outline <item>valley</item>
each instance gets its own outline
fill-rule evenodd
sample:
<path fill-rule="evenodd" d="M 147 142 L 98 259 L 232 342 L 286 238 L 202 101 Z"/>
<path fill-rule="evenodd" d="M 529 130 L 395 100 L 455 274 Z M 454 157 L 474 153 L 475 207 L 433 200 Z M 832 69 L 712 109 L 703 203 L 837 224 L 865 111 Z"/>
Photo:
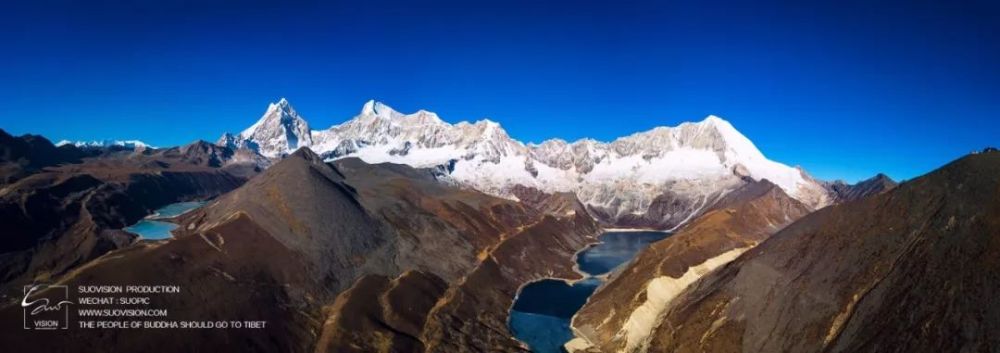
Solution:
<path fill-rule="evenodd" d="M 1000 1 L 438 1 L 332 1 L 49 0 L 4 2 L 0 75 L 0 353 L 1000 353 L 1000 119 Z"/>
<path fill-rule="evenodd" d="M 881 174 L 855 184 L 817 181 L 803 171 L 768 160 L 729 123 L 717 117 L 639 133 L 607 143 L 585 140 L 559 147 L 559 140 L 527 145 L 512 139 L 494 121 L 448 124 L 426 111 L 403 115 L 380 103 L 368 102 L 357 117 L 325 131 L 311 130 L 285 100 L 280 100 L 251 128 L 213 144 L 201 141 L 178 147 L 157 149 L 144 145 L 52 144 L 40 136 L 8 137 L 0 210 L 11 232 L 0 260 L 5 272 L 0 338 L 16 349 L 58 350 L 73 343 L 77 352 L 112 346 L 129 351 L 207 349 L 216 351 L 357 352 L 496 352 L 821 351 L 833 349 L 880 351 L 893 337 L 871 334 L 872 330 L 897 330 L 897 325 L 861 310 L 875 310 L 909 325 L 928 324 L 865 298 L 916 300 L 907 291 L 939 292 L 890 275 L 898 270 L 938 277 L 940 271 L 918 267 L 926 260 L 963 274 L 961 285 L 989 294 L 993 281 L 964 271 L 964 263 L 944 253 L 989 254 L 988 248 L 935 234 L 940 227 L 970 236 L 993 233 L 992 196 L 967 190 L 993 190 L 997 152 L 990 150 L 968 156 L 923 177 L 900 184 Z M 80 305 L 109 306 L 108 312 L 158 313 L 163 319 L 138 326 L 137 336 L 120 323 L 83 324 L 102 310 L 71 311 L 66 317 L 82 325 L 59 336 L 17 330 L 22 314 L 18 289 L 39 281 L 70 288 L 171 287 L 170 294 L 136 298 L 114 291 L 87 298 Z M 938 348 L 960 343 L 939 336 L 910 336 L 907 340 Z M 238 318 L 253 330 L 199 331 L 219 327 L 226 318 Z M 197 344 L 173 339 L 176 329 L 199 332 Z M 968 306 L 970 298 L 953 297 L 949 305 Z M 972 321 L 991 327 L 992 313 Z M 104 327 L 108 333 L 94 336 L 87 327 Z M 811 288 L 808 292 L 788 291 L 790 285 Z M 989 339 L 972 337 L 975 344 L 991 344 Z M 809 303 L 809 316 L 796 303 Z M 128 305 L 150 306 L 138 311 Z"/>

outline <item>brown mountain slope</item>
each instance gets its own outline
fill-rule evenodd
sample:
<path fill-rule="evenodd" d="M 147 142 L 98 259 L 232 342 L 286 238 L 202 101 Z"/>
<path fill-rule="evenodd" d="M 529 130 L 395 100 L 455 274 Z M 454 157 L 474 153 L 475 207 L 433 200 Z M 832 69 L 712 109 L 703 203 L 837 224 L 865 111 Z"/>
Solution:
<path fill-rule="evenodd" d="M 206 206 L 179 217 L 181 224 L 172 240 L 138 244 L 109 253 L 56 280 L 65 285 L 161 284 L 180 285 L 182 293 L 156 297 L 153 307 L 169 310 L 168 320 L 267 320 L 267 327 L 251 330 L 101 330 L 71 329 L 61 336 L 20 330 L 22 309 L 15 303 L 0 308 L 0 340 L 15 350 L 95 351 L 96 347 L 111 347 L 125 351 L 281 351 L 285 352 L 398 351 L 523 351 L 506 330 L 507 309 L 517 288 L 525 281 L 551 275 L 573 277 L 571 256 L 591 240 L 598 230 L 589 217 L 553 217 L 518 203 L 459 188 L 437 181 L 433 172 L 395 165 L 369 165 L 355 159 L 326 163 L 304 148 Z M 177 340 L 179 332 L 192 339 Z M 71 322 L 81 320 L 72 313 Z"/>
<path fill-rule="evenodd" d="M 214 166 L 199 164 L 188 155 L 170 155 L 141 151 L 136 153 L 124 152 L 83 159 L 77 163 L 49 166 L 0 188 L 0 219 L 3 230 L 0 245 L 0 284 L 6 301 L 21 294 L 18 285 L 55 277 L 108 251 L 129 244 L 135 237 L 119 230 L 137 221 L 159 207 L 178 201 L 210 198 L 231 190 L 246 180 Z"/>
<path fill-rule="evenodd" d="M 334 294 L 346 288 L 362 273 L 392 275 L 400 271 L 391 261 L 395 257 L 392 232 L 362 208 L 353 189 L 345 183 L 343 175 L 308 150 L 303 150 L 292 158 L 287 158 L 233 192 L 225 195 L 210 204 L 183 217 L 181 223 L 186 233 L 215 233 L 211 230 L 236 215 L 245 215 L 247 220 L 263 230 L 286 248 L 295 253 L 308 265 L 310 278 L 316 278 Z"/>
<path fill-rule="evenodd" d="M 211 233 L 183 235 L 168 241 L 141 243 L 115 251 L 88 263 L 60 278 L 56 283 L 70 287 L 70 300 L 76 302 L 83 297 L 105 297 L 120 298 L 142 296 L 123 294 L 81 294 L 75 289 L 81 286 L 171 285 L 180 287 L 180 293 L 144 295 L 150 298 L 150 305 L 104 305 L 96 306 L 72 305 L 69 314 L 70 329 L 57 331 L 22 330 L 23 309 L 16 303 L 0 308 L 0 342 L 4 342 L 5 350 L 23 352 L 191 352 L 195 351 L 294 352 L 305 351 L 313 338 L 311 333 L 320 318 L 318 314 L 304 309 L 311 307 L 310 298 L 301 294 L 320 292 L 317 282 L 306 276 L 308 265 L 242 214 L 214 227 Z M 268 322 L 265 329 L 144 329 L 82 328 L 75 326 L 83 320 L 116 321 L 126 320 L 177 321 L 261 320 Z M 126 309 L 146 308 L 168 310 L 168 317 L 82 317 L 75 309 Z"/>
<path fill-rule="evenodd" d="M 606 352 L 641 349 L 647 337 L 654 333 L 657 320 L 672 297 L 703 274 L 734 259 L 741 253 L 765 239 L 779 229 L 809 212 L 808 207 L 790 197 L 774 184 L 765 180 L 746 184 L 718 201 L 712 210 L 697 219 L 672 236 L 651 245 L 637 256 L 631 263 L 596 292 L 574 318 L 573 327 L 579 338 L 572 345 L 578 347 L 588 346 Z"/>
<path fill-rule="evenodd" d="M 426 322 L 428 313 L 445 292 L 447 284 L 435 276 L 416 271 L 408 271 L 394 279 L 373 275 L 365 276 L 358 280 L 352 288 L 340 294 L 335 302 L 326 311 L 327 319 L 316 348 L 316 352 L 369 352 L 378 351 L 419 352 L 425 350 L 422 342 L 418 339 Z"/>
<path fill-rule="evenodd" d="M 789 226 L 721 270 L 712 273 L 673 301 L 648 345 L 651 352 L 994 352 L 1000 349 L 1000 309 L 996 302 L 1000 289 L 1000 151 L 966 156 L 920 178 L 902 184 L 888 193 L 820 210 Z"/>
<path fill-rule="evenodd" d="M 549 276 L 576 278 L 571 259 L 575 252 L 590 242 L 599 230 L 586 213 L 568 213 L 564 207 L 548 207 L 555 205 L 579 205 L 574 196 L 533 194 L 532 203 L 526 204 L 488 197 L 476 191 L 458 189 L 436 181 L 434 172 L 390 164 L 368 165 L 355 158 L 336 161 L 337 167 L 357 189 L 364 207 L 386 221 L 400 234 L 398 265 L 412 270 L 393 280 L 370 276 L 362 278 L 349 290 L 341 294 L 327 311 L 328 315 L 316 352 L 451 352 L 524 351 L 524 347 L 510 336 L 506 324 L 509 307 L 517 290 L 523 283 Z M 408 315 L 393 315 L 403 307 L 393 302 L 411 303 Z M 443 279 L 446 285 L 443 293 L 437 283 Z M 371 308 L 360 313 L 357 307 Z"/>

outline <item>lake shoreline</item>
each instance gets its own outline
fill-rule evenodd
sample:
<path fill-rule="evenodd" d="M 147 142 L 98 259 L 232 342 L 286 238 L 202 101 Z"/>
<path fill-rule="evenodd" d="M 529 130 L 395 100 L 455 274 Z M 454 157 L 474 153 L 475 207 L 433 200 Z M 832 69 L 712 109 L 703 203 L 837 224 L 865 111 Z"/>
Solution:
<path fill-rule="evenodd" d="M 209 201 L 184 201 L 169 204 L 159 208 L 134 224 L 122 228 L 122 231 L 136 235 L 140 241 L 159 241 L 173 238 L 173 232 L 178 226 L 173 220 L 182 215 L 195 210 L 206 205 Z"/>
<path fill-rule="evenodd" d="M 571 324 L 579 309 L 604 285 L 615 270 L 632 261 L 636 255 L 650 244 L 670 236 L 672 233 L 658 230 L 605 228 L 596 240 L 576 252 L 573 257 L 573 270 L 582 277 L 573 279 L 553 277 L 545 277 L 525 283 L 519 287 L 509 310 L 508 327 L 515 339 L 529 347 L 534 353 L 553 353 L 560 352 L 561 347 L 575 336 Z"/>

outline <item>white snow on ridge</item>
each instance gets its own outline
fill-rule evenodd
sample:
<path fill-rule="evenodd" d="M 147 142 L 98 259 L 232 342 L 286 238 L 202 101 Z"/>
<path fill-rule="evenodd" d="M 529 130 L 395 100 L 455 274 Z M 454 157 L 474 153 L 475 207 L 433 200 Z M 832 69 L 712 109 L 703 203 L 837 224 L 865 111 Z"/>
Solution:
<path fill-rule="evenodd" d="M 132 149 L 143 147 L 156 148 L 156 147 L 147 144 L 139 140 L 124 140 L 80 141 L 62 140 L 54 144 L 55 146 L 72 145 L 83 148 L 84 147 L 122 147 Z"/>
<path fill-rule="evenodd" d="M 358 115 L 349 120 L 324 130 L 311 130 L 286 99 L 270 105 L 266 113 L 252 126 L 237 135 L 225 134 L 218 144 L 256 149 L 263 155 L 274 158 L 289 154 L 299 147 L 308 147 L 329 160 L 355 156 L 369 163 L 391 162 L 420 167 L 447 165 L 454 167 L 450 177 L 464 184 L 487 193 L 508 197 L 510 188 L 518 184 L 534 187 L 547 192 L 574 191 L 585 205 L 599 206 L 615 215 L 643 214 L 657 196 L 666 192 L 691 200 L 716 197 L 744 177 L 770 180 L 790 195 L 817 209 L 829 203 L 823 187 L 799 170 L 767 159 L 750 140 L 740 133 L 728 122 L 716 116 L 709 116 L 700 122 L 684 123 L 674 127 L 659 127 L 607 142 L 583 139 L 571 143 L 558 139 L 527 145 L 511 138 L 498 123 L 488 120 L 451 124 L 442 120 L 434 113 L 422 110 L 409 114 L 399 113 L 383 103 L 371 101 L 365 103 Z"/>
<path fill-rule="evenodd" d="M 421 149 L 415 149 L 405 155 L 395 155 L 391 154 L 393 147 L 388 145 L 379 145 L 361 149 L 357 152 L 347 156 L 357 157 L 371 164 L 382 163 L 388 163 L 405 164 L 420 168 L 427 167 L 432 167 L 445 164 L 463 154 L 463 151 L 450 146 Z"/>

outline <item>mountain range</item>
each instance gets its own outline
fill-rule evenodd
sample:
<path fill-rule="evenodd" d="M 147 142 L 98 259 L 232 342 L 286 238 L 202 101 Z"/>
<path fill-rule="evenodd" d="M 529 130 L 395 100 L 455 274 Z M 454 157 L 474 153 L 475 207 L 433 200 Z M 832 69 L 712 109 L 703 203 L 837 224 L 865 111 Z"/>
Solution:
<path fill-rule="evenodd" d="M 269 105 L 262 117 L 240 133 L 223 135 L 216 144 L 236 149 L 249 149 L 271 158 L 279 158 L 306 146 L 328 160 L 355 156 L 369 163 L 389 162 L 417 167 L 441 167 L 457 183 L 500 197 L 515 198 L 513 190 L 518 187 L 529 187 L 548 193 L 572 192 L 602 224 L 615 227 L 641 227 L 661 229 L 675 229 L 706 211 L 709 205 L 747 182 L 766 179 L 812 209 L 818 209 L 842 199 L 834 184 L 817 181 L 802 170 L 767 159 L 750 140 L 721 118 L 710 116 L 699 122 L 682 124 L 675 127 L 659 127 L 606 142 L 584 139 L 573 142 L 555 139 L 536 144 L 515 140 L 497 123 L 486 119 L 475 122 L 447 123 L 432 112 L 421 110 L 411 114 L 403 114 L 380 102 L 368 101 L 354 118 L 324 130 L 314 130 L 285 98 Z"/>
<path fill-rule="evenodd" d="M 76 141 L 62 140 L 54 144 L 58 147 L 65 145 L 72 145 L 81 148 L 116 148 L 114 147 L 125 149 L 148 148 L 156 148 L 155 146 L 151 146 L 140 140 L 103 140 L 99 141 L 95 140 L 91 141 Z"/>
<path fill-rule="evenodd" d="M 55 145 L 39 135 L 12 136 L 0 129 L 0 216 L 4 243 L 0 248 L 0 342 L 14 351 L 84 351 L 481 352 L 527 352 L 532 350 L 510 326 L 510 312 L 528 284 L 559 278 L 570 284 L 598 280 L 581 273 L 577 256 L 601 242 L 599 235 L 615 227 L 672 230 L 608 273 L 564 328 L 572 337 L 563 347 L 570 352 L 995 352 L 1000 318 L 993 301 L 1000 289 L 996 274 L 1000 224 L 1000 152 L 993 148 L 970 154 L 925 175 L 900 184 L 881 174 L 856 184 L 817 181 L 801 170 L 771 161 L 729 123 L 717 117 L 633 134 L 611 142 L 550 140 L 536 145 L 515 141 L 494 121 L 447 123 L 427 111 L 403 115 L 378 102 L 368 102 L 357 116 L 327 130 L 313 130 L 286 100 L 280 100 L 253 126 L 212 143 L 200 141 L 172 148 Z M 185 288 L 181 293 L 153 297 L 151 306 L 168 310 L 171 320 L 236 319 L 268 322 L 257 330 L 184 331 L 184 340 L 173 330 L 68 330 L 59 335 L 23 329 L 22 289 L 37 282 L 63 285 L 167 283 Z M 181 201 L 204 201 L 204 206 L 168 219 L 177 226 L 167 239 L 145 239 L 125 229 L 160 207 Z M 70 310 L 69 321 L 82 320 L 82 314 Z"/>

